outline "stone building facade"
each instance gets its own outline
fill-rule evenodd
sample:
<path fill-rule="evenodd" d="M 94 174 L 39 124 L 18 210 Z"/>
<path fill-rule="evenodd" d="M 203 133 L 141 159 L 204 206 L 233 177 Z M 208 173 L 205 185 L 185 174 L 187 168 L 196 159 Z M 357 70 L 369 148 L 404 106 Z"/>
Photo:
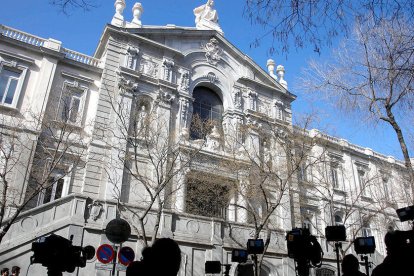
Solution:
<path fill-rule="evenodd" d="M 70 124 L 72 133 L 68 139 L 77 140 L 83 149 L 74 169 L 69 159 L 51 175 L 57 179 L 29 201 L 26 208 L 13 223 L 0 244 L 0 267 L 18 265 L 30 275 L 45 275 L 45 268 L 35 264 L 30 266 L 31 242 L 52 232 L 67 237 L 74 236 L 73 245 L 92 245 L 96 248 L 108 241 L 103 230 L 109 221 L 119 215 L 134 225 L 140 224 L 137 218 L 150 203 L 151 193 L 146 190 L 146 182 L 154 192 L 162 181 L 156 181 L 171 167 L 177 168 L 158 195 L 163 200 L 157 237 L 173 237 L 180 245 L 182 252 L 182 265 L 179 275 L 204 275 L 204 261 L 219 260 L 223 263 L 230 263 L 231 249 L 241 247 L 258 232 L 253 222 L 262 220 L 270 208 L 276 207 L 269 215 L 269 224 L 256 235 L 263 238 L 269 237 L 269 247 L 263 262 L 262 275 L 295 275 L 293 261 L 287 257 L 286 232 L 295 227 L 307 227 L 318 239 L 325 253 L 322 267 L 311 270 L 314 275 L 336 275 L 332 244 L 325 241 L 324 230 L 327 225 L 346 225 L 349 240 L 357 236 L 375 236 L 378 250 L 371 258 L 377 265 L 385 254 L 382 238 L 389 228 L 404 227 L 396 221 L 395 208 L 407 206 L 411 195 L 406 185 L 403 162 L 315 130 L 293 126 L 291 104 L 297 97 L 288 90 L 283 66 L 277 66 L 275 75 L 273 60 L 267 62 L 268 73 L 227 40 L 218 24 L 216 12 L 210 2 L 194 10 L 198 27 L 146 26 L 141 23 L 142 6 L 138 3 L 133 7 L 134 19 L 130 22 L 125 21 L 122 14 L 125 4 L 123 0 L 116 0 L 116 11 L 111 23 L 106 26 L 93 57 L 64 48 L 60 41 L 42 38 L 5 26 L 0 26 L 0 108 L 3 144 L 7 143 L 5 137 L 16 135 L 22 138 L 12 152 L 20 158 L 9 177 L 13 186 L 13 203 L 26 203 L 33 175 L 35 154 L 39 149 L 39 141 L 45 134 L 45 120 Z M 148 133 L 141 134 L 130 131 L 141 126 L 155 130 L 154 135 L 168 142 L 152 154 L 156 156 L 167 148 L 170 155 L 177 148 L 186 152 L 184 158 L 174 162 L 167 158 L 159 171 L 151 167 L 151 154 L 143 150 Z M 143 221 L 148 237 L 152 236 L 160 204 L 153 204 Z M 95 258 L 85 268 L 75 271 L 76 275 L 109 275 Z M 270 201 L 263 205 L 263 198 L 255 197 L 256 181 L 261 180 L 264 172 L 270 178 L 281 182 L 264 181 Z M 124 244 L 132 247 L 140 257 L 142 230 L 136 226 L 130 239 Z M 196 116 L 213 122 L 213 126 L 203 123 L 197 126 L 193 121 Z M 6 209 L 6 217 L 12 217 L 16 207 L 11 203 Z M 143 181 L 139 170 L 149 173 Z M 138 145 L 139 153 L 133 151 L 133 145 Z M 158 139 L 152 150 L 162 143 Z M 230 272 L 235 275 L 236 263 Z M 212 189 L 200 189 L 211 184 Z M 240 190 L 230 188 L 235 184 Z"/>

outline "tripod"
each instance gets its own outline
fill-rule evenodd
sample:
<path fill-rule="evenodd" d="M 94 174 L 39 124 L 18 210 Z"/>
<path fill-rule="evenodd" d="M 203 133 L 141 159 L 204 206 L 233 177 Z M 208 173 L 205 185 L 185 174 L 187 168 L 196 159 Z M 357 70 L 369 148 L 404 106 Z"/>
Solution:
<path fill-rule="evenodd" d="M 341 275 L 340 265 L 339 254 L 339 249 L 342 249 L 342 243 L 340 242 L 335 242 L 335 247 L 336 257 L 337 265 L 338 275 Z"/>
<path fill-rule="evenodd" d="M 361 255 L 361 261 L 364 261 L 365 271 L 366 271 L 366 275 L 369 276 L 369 268 L 371 267 L 371 263 L 368 260 L 368 256 L 366 255 Z"/>

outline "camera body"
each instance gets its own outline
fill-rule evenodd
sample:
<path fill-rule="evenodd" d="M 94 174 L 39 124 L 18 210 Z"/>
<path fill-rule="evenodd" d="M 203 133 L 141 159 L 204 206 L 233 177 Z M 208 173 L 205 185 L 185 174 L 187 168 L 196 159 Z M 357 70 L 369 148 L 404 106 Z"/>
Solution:
<path fill-rule="evenodd" d="M 264 243 L 263 239 L 248 239 L 247 246 L 247 250 L 248 254 L 262 254 L 264 251 Z"/>
<path fill-rule="evenodd" d="M 53 234 L 45 238 L 41 238 L 38 242 L 32 242 L 32 250 L 34 254 L 31 258 L 31 263 L 39 263 L 51 270 L 63 272 L 73 272 L 78 267 L 86 267 L 86 260 L 92 259 L 95 253 L 95 250 L 91 245 L 84 248 L 79 246 L 73 246 L 72 241 L 57 235 Z"/>
<path fill-rule="evenodd" d="M 346 231 L 345 226 L 341 225 L 337 225 L 339 226 L 327 226 L 325 229 L 325 235 L 328 242 L 334 241 L 337 242 L 342 241 L 346 241 Z"/>
<path fill-rule="evenodd" d="M 354 248 L 356 253 L 359 254 L 373 254 L 375 251 L 376 246 L 375 244 L 375 240 L 373 236 L 368 236 L 370 237 L 359 237 L 354 240 Z"/>
<path fill-rule="evenodd" d="M 322 250 L 319 243 L 314 236 L 312 236 L 307 228 L 295 228 L 288 232 L 286 238 L 287 242 L 288 256 L 296 260 L 309 260 L 314 266 L 318 266 L 320 264 L 322 256 Z"/>
<path fill-rule="evenodd" d="M 245 263 L 247 261 L 248 257 L 248 251 L 243 249 L 233 249 L 232 252 L 231 261 L 234 262 L 241 263 Z"/>

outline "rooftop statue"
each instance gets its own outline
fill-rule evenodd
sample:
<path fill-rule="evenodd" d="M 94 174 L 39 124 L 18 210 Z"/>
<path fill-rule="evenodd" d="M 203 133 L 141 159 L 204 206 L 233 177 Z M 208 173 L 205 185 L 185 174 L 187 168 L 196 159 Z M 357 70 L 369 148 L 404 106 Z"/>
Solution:
<path fill-rule="evenodd" d="M 214 8 L 214 0 L 208 0 L 206 4 L 200 6 L 194 9 L 195 21 L 197 29 L 213 29 L 219 31 L 220 33 L 224 33 L 221 29 L 218 24 L 218 16 L 217 12 Z"/>

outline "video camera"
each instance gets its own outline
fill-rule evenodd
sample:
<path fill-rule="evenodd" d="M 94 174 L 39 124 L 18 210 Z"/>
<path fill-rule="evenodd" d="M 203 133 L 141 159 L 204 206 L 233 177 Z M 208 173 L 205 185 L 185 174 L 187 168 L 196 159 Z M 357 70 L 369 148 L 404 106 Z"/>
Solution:
<path fill-rule="evenodd" d="M 309 229 L 305 228 L 295 228 L 287 233 L 287 241 L 288 257 L 295 259 L 303 259 L 310 260 L 313 266 L 319 266 L 322 256 L 322 250 L 320 245 L 316 238 L 310 234 Z"/>
<path fill-rule="evenodd" d="M 246 264 L 249 255 L 254 255 L 253 258 L 257 258 L 254 256 L 258 254 L 263 254 L 264 250 L 264 243 L 263 239 L 248 239 L 246 248 L 248 250 L 242 249 L 233 249 L 231 259 L 232 262 L 236 262 L 243 265 L 238 265 L 238 269 L 249 271 L 253 274 L 253 268 L 252 264 Z M 219 261 L 205 261 L 205 274 L 216 274 L 221 273 L 222 267 L 226 268 L 223 275 L 229 275 L 230 267 L 231 269 L 231 264 L 223 264 Z"/>
<path fill-rule="evenodd" d="M 316 238 L 310 234 L 309 229 L 305 228 L 295 228 L 288 232 L 286 238 L 287 242 L 288 256 L 294 259 L 296 263 L 295 269 L 298 275 L 303 276 L 309 276 L 309 266 L 320 267 L 323 254 L 322 248 Z"/>
<path fill-rule="evenodd" d="M 77 267 L 86 267 L 86 261 L 91 259 L 95 256 L 95 251 L 94 247 L 90 246 L 83 247 L 79 246 L 72 246 L 72 235 L 70 240 L 54 234 L 47 237 L 42 238 L 37 242 L 32 242 L 32 250 L 34 254 L 31 258 L 31 263 L 39 263 L 48 268 L 49 275 L 59 275 L 63 272 L 74 272 Z"/>
<path fill-rule="evenodd" d="M 375 243 L 375 238 L 372 236 L 368 236 L 370 237 L 359 237 L 354 240 L 354 248 L 356 253 L 359 254 L 373 254 L 375 251 L 376 246 Z"/>

